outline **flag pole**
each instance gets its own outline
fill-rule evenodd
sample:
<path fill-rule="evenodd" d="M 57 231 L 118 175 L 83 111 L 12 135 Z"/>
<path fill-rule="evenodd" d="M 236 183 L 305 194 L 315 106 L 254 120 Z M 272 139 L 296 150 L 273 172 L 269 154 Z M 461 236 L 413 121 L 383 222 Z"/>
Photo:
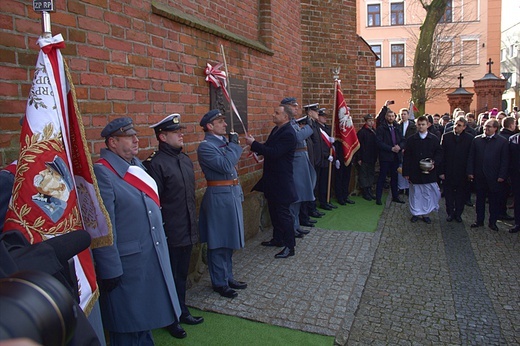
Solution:
<path fill-rule="evenodd" d="M 341 67 L 336 67 L 333 69 L 334 87 L 334 91 L 333 112 L 331 128 L 331 137 L 334 138 L 335 122 L 337 115 L 337 85 L 340 71 Z M 332 166 L 332 162 L 329 161 L 328 181 L 327 190 L 327 203 L 330 203 L 331 186 Z M 332 144 L 329 150 L 329 158 L 333 153 L 333 149 Z"/>
<path fill-rule="evenodd" d="M 227 66 L 226 57 L 222 43 L 220 46 L 222 57 L 223 55 L 223 60 L 226 74 L 227 82 L 225 87 L 227 89 L 230 100 L 229 104 L 231 128 L 231 132 L 236 132 L 234 131 L 233 108 L 231 104 L 232 96 L 231 98 L 230 78 Z"/>
<path fill-rule="evenodd" d="M 42 38 L 52 38 L 51 25 L 50 12 L 54 11 L 54 0 L 33 0 L 33 10 L 36 12 L 41 12 L 42 16 Z"/>

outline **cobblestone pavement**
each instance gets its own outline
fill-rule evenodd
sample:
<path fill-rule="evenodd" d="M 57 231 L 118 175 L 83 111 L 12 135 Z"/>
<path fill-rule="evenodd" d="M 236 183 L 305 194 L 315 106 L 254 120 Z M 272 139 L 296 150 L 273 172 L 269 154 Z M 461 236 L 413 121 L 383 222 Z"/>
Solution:
<path fill-rule="evenodd" d="M 249 287 L 232 300 L 221 297 L 212 291 L 207 272 L 198 284 L 188 291 L 188 305 L 201 309 L 231 315 L 280 326 L 336 337 L 337 345 L 520 345 L 520 240 L 518 234 L 508 234 L 508 224 L 499 223 L 500 232 L 493 232 L 485 227 L 474 229 L 468 228 L 474 219 L 474 208 L 467 208 L 463 216 L 463 223 L 446 222 L 441 199 L 441 212 L 431 214 L 433 223 L 428 225 L 423 222 L 411 223 L 407 204 L 388 203 L 375 233 L 350 232 L 314 229 L 302 240 L 297 240 L 296 256 L 286 259 L 273 259 L 278 249 L 261 247 L 259 242 L 270 239 L 270 234 L 262 233 L 248 242 L 246 248 L 234 255 L 235 278 L 249 282 Z"/>

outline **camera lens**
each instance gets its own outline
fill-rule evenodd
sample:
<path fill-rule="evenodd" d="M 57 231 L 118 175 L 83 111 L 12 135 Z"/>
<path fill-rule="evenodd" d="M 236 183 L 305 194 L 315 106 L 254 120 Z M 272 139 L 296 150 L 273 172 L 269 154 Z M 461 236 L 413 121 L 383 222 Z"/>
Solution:
<path fill-rule="evenodd" d="M 50 275 L 42 272 L 18 272 L 7 278 L 0 279 L 0 328 L 0 340 L 24 337 L 29 338 L 45 346 L 64 345 L 70 340 L 74 333 L 76 326 L 77 313 L 73 298 L 67 290 L 60 282 Z"/>

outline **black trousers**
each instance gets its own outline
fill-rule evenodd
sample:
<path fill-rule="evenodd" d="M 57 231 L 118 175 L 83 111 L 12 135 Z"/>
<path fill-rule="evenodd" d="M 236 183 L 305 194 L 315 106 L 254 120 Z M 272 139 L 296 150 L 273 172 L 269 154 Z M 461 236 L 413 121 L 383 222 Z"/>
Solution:
<path fill-rule="evenodd" d="M 189 271 L 189 268 L 193 245 L 174 247 L 169 245 L 168 248 L 173 277 L 174 277 L 176 289 L 183 316 L 189 314 L 189 311 L 185 304 L 186 294 L 186 284 Z"/>
<path fill-rule="evenodd" d="M 390 179 L 391 177 L 390 184 L 391 188 L 392 198 L 398 198 L 398 190 L 397 183 L 398 175 L 397 170 L 399 166 L 399 160 L 392 161 L 380 161 L 380 170 L 376 188 L 376 199 L 379 200 L 382 198 L 383 189 L 387 174 L 390 173 Z"/>
<path fill-rule="evenodd" d="M 516 227 L 520 227 L 520 183 L 518 180 L 514 180 L 513 182 L 512 180 L 512 188 L 514 199 L 514 211 L 515 225 Z"/>
<path fill-rule="evenodd" d="M 339 203 L 344 203 L 347 198 L 348 198 L 349 194 L 349 187 L 351 175 L 351 168 L 352 164 L 345 166 L 342 162 L 339 169 L 334 169 L 334 189 L 336 198 Z"/>
<path fill-rule="evenodd" d="M 447 214 L 453 217 L 461 217 L 464 210 L 465 203 L 467 199 L 467 195 L 469 190 L 469 185 L 467 181 L 465 181 L 459 184 L 455 184 L 447 183 L 444 180 L 443 184 L 445 201 L 446 205 L 446 210 Z"/>
<path fill-rule="evenodd" d="M 475 181 L 476 195 L 476 207 L 477 223 L 483 223 L 485 218 L 485 208 L 486 198 L 488 199 L 489 205 L 489 224 L 496 224 L 498 218 L 501 198 L 503 198 L 503 189 L 502 185 L 498 191 L 491 191 L 486 181 Z"/>
<path fill-rule="evenodd" d="M 291 249 L 295 247 L 294 226 L 294 221 L 292 215 L 290 211 L 290 204 L 284 203 L 279 203 L 273 200 L 268 200 L 268 207 L 273 227 L 273 240 L 276 242 L 281 242 L 285 246 L 291 248 Z"/>

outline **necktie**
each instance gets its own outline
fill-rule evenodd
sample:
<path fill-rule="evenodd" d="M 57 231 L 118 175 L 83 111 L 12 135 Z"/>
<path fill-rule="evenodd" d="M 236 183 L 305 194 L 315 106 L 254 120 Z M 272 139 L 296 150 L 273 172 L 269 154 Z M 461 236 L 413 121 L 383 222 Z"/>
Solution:
<path fill-rule="evenodd" d="M 393 126 L 390 126 L 390 130 L 391 134 L 392 142 L 393 145 L 396 145 L 396 138 L 394 128 Z"/>

